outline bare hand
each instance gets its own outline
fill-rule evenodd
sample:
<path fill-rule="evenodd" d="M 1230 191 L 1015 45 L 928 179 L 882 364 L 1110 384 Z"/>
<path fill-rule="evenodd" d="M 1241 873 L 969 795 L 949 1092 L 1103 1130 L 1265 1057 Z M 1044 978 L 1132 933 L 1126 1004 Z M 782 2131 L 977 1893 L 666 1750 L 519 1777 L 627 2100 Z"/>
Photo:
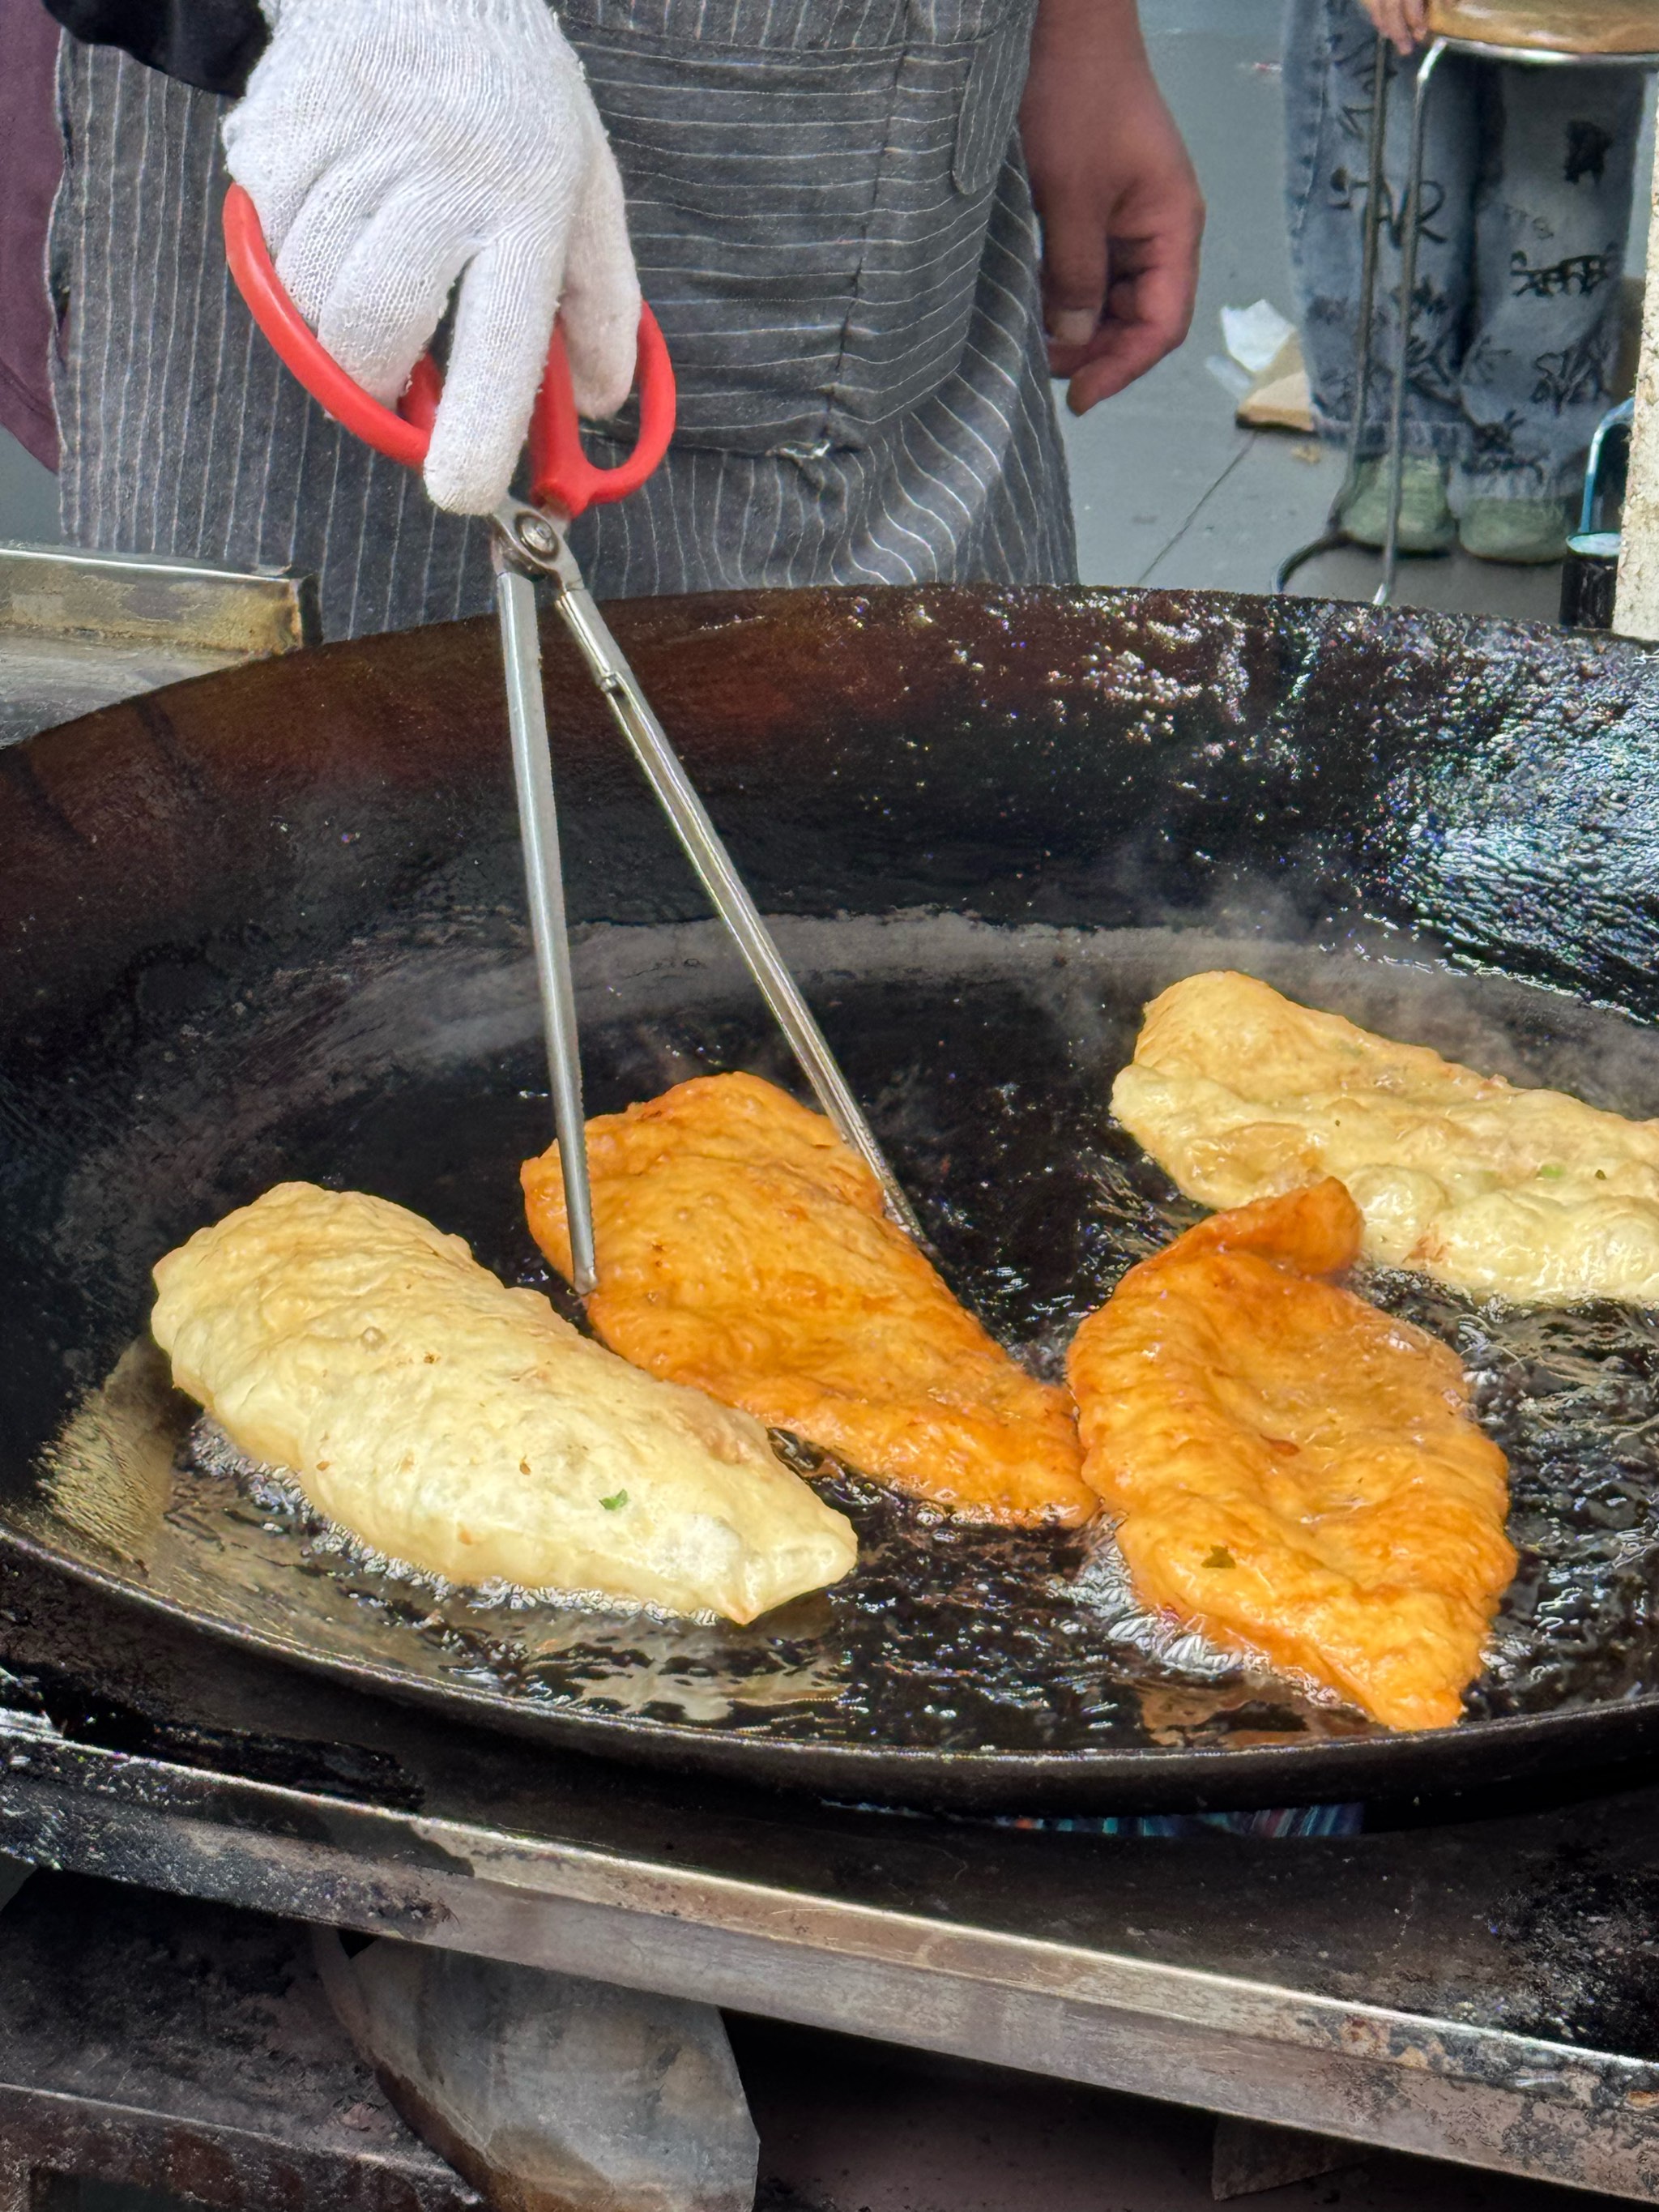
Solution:
<path fill-rule="evenodd" d="M 1132 0 L 1042 0 L 1021 117 L 1022 135 L 1042 233 L 1042 289 L 1051 374 L 1068 379 L 1067 404 L 1079 415 L 1126 387 L 1182 342 L 1191 324 L 1205 209 L 1196 177 L 1176 127 L 1151 74 Z"/>
<path fill-rule="evenodd" d="M 1400 54 L 1408 58 L 1426 35 L 1428 0 L 1362 0 L 1365 9 L 1376 29 L 1389 40 Z"/>

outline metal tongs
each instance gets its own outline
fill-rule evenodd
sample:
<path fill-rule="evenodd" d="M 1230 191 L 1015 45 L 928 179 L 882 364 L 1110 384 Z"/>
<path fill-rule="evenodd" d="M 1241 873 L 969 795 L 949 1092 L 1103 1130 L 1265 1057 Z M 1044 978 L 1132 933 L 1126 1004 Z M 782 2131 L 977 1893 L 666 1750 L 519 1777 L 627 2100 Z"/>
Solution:
<path fill-rule="evenodd" d="M 613 502 L 639 488 L 660 463 L 673 432 L 676 396 L 672 363 L 654 316 L 642 309 L 638 358 L 640 433 L 632 454 L 615 468 L 596 468 L 584 453 L 562 338 L 555 330 L 530 431 L 532 502 L 508 497 L 491 515 L 492 553 L 530 918 L 543 1009 L 549 1072 L 577 1289 L 584 1296 L 598 1285 L 579 1046 L 536 608 L 535 580 L 552 586 L 553 602 L 830 1121 L 878 1177 L 890 1215 L 926 1249 L 927 1239 L 818 1026 L 673 749 L 582 579 L 567 539 L 569 525 L 592 504 Z M 337 422 L 387 457 L 415 468 L 424 462 L 442 386 L 431 356 L 421 359 L 396 412 L 371 398 L 321 346 L 277 279 L 251 199 L 233 185 L 225 201 L 224 228 L 229 269 L 257 324 L 286 366 Z"/>

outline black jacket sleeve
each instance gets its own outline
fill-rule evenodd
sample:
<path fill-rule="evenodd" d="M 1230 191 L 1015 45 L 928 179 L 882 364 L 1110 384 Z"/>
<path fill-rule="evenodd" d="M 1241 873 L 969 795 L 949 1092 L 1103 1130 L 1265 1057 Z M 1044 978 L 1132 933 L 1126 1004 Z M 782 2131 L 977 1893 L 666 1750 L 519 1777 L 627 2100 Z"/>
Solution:
<path fill-rule="evenodd" d="M 44 0 L 50 12 L 70 34 L 87 43 L 118 45 L 146 65 L 210 92 L 240 95 L 267 38 L 267 26 L 256 0 Z"/>

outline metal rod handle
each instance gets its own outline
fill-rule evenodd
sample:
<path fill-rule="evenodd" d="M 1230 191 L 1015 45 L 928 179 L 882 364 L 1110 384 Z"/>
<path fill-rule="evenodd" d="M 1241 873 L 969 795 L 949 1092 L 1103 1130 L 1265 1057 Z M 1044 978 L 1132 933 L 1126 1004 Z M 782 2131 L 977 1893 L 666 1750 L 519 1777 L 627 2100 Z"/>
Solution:
<path fill-rule="evenodd" d="M 556 604 L 722 921 L 732 934 L 769 1008 L 783 1031 L 823 1111 L 842 1138 L 860 1156 L 879 1182 L 889 1213 L 926 1249 L 927 1239 L 805 1000 L 675 751 L 586 588 L 566 583 Z"/>
<path fill-rule="evenodd" d="M 1386 33 L 1379 31 L 1375 48 L 1373 100 L 1368 138 L 1368 172 L 1363 233 L 1359 314 L 1354 365 L 1354 391 L 1343 485 L 1333 508 L 1332 520 L 1337 520 L 1344 497 L 1355 488 L 1361 463 L 1373 366 L 1375 303 L 1381 235 L 1388 219 L 1387 132 L 1391 67 L 1391 47 Z"/>
<path fill-rule="evenodd" d="M 1371 602 L 1378 606 L 1392 604 L 1398 575 L 1400 526 L 1405 462 L 1404 425 L 1411 366 L 1410 344 L 1415 318 L 1415 283 L 1420 230 L 1425 113 L 1430 88 L 1447 44 L 1443 38 L 1431 44 L 1419 63 L 1414 83 L 1407 179 L 1401 211 L 1401 258 L 1398 315 L 1399 346 L 1390 412 L 1387 515 L 1382 579 Z"/>
<path fill-rule="evenodd" d="M 579 1044 L 559 850 L 556 809 L 544 693 L 534 588 L 528 577 L 507 566 L 497 570 L 496 591 L 531 928 L 543 1008 L 550 1091 L 558 1141 L 576 1291 L 586 1297 L 598 1282 L 586 1152 Z"/>

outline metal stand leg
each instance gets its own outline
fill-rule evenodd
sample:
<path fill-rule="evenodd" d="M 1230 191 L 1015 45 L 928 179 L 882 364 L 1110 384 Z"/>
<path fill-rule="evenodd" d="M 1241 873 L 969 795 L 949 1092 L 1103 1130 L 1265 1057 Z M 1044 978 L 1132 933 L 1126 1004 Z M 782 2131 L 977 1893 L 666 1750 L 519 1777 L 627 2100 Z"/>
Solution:
<path fill-rule="evenodd" d="M 1403 493 L 1405 404 L 1408 383 L 1419 223 L 1427 98 L 1438 63 L 1448 47 L 1443 38 L 1431 44 L 1419 68 L 1415 84 L 1406 194 L 1401 210 L 1401 252 L 1398 349 L 1390 421 L 1389 494 L 1382 576 L 1372 604 L 1381 606 L 1391 603 L 1397 577 L 1399 521 Z"/>
<path fill-rule="evenodd" d="M 1589 534 L 1595 530 L 1602 462 L 1607 438 L 1613 428 L 1632 426 L 1634 417 L 1634 398 L 1625 400 L 1606 413 L 1598 423 L 1589 449 L 1577 533 Z"/>
<path fill-rule="evenodd" d="M 1283 595 L 1292 576 L 1312 558 L 1349 542 L 1340 517 L 1358 478 L 1372 367 L 1372 327 L 1380 235 L 1386 217 L 1387 191 L 1384 174 L 1385 137 L 1389 91 L 1389 43 L 1380 33 L 1376 43 L 1373 99 L 1369 137 L 1366 205 L 1364 212 L 1359 313 L 1355 353 L 1354 386 L 1343 480 L 1328 512 L 1324 531 L 1319 538 L 1291 554 L 1277 570 L 1273 585 L 1273 594 Z"/>

